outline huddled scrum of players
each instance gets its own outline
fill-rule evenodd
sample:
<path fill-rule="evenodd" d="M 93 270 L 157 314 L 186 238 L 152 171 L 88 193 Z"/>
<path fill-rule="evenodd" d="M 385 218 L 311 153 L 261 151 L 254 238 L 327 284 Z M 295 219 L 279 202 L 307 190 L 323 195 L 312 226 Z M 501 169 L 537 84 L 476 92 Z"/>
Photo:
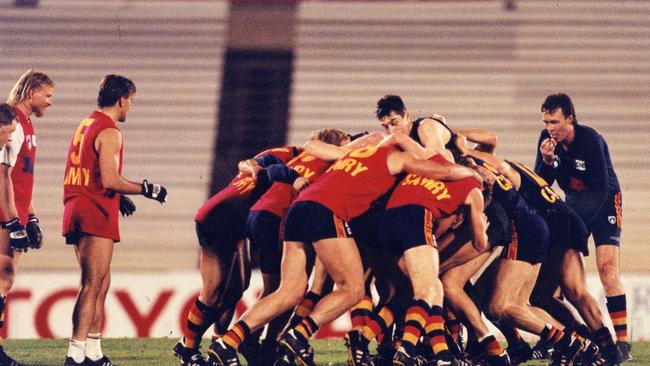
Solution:
<path fill-rule="evenodd" d="M 314 365 L 314 351 L 308 342 L 321 326 L 350 311 L 353 329 L 344 336 L 350 366 L 391 365 L 517 365 L 532 359 L 549 359 L 552 365 L 617 365 L 632 358 L 627 330 L 627 305 L 618 267 L 622 212 L 621 192 L 604 139 L 595 130 L 578 123 L 571 99 L 565 94 L 549 95 L 540 108 L 545 128 L 540 135 L 534 169 L 496 155 L 497 135 L 485 129 L 452 129 L 440 114 L 413 120 L 401 97 L 387 94 L 378 101 L 376 115 L 385 132 L 351 134 L 328 128 L 315 131 L 303 146 L 284 146 L 267 150 L 239 163 L 239 172 L 228 186 L 207 200 L 194 217 L 200 250 L 201 292 L 188 313 L 185 334 L 172 350 L 184 366 L 239 365 L 239 353 L 252 365 Z M 110 284 L 113 244 L 120 241 L 118 215 L 131 216 L 136 206 L 127 196 L 139 194 L 164 204 L 168 190 L 145 180 L 138 184 L 122 177 L 123 142 L 117 122 L 125 122 L 136 92 L 135 84 L 124 76 L 106 75 L 100 84 L 97 109 L 82 120 L 71 139 L 64 178 L 63 236 L 74 248 L 81 271 L 81 286 L 73 312 L 73 331 L 63 366 L 111 366 L 100 345 L 105 300 Z M 42 246 L 43 238 L 32 200 L 36 139 L 30 115 L 41 117 L 52 102 L 54 83 L 46 74 L 29 70 L 15 84 L 7 103 L 0 104 L 0 142 L 3 160 L 0 166 L 0 212 L 3 230 L 0 239 L 0 329 L 7 291 L 11 290 L 21 253 Z M 594 297 L 586 289 L 583 257 L 589 253 L 587 239 L 592 234 L 595 242 L 597 263 L 616 337 L 612 336 Z M 233 323 L 236 306 L 250 282 L 250 250 L 258 251 L 264 288 L 259 300 Z M 206 330 L 214 325 L 214 335 L 205 357 L 199 348 Z M 485 321 L 493 322 L 508 342 L 504 349 Z M 0 365 L 19 366 L 4 350 L 0 342 Z M 520 329 L 540 337 L 533 348 L 522 337 Z M 549 186 L 556 181 L 567 197 L 565 202 Z M 368 352 L 371 343 L 376 341 L 376 355 Z"/>
<path fill-rule="evenodd" d="M 552 365 L 617 365 L 631 358 L 627 328 L 625 295 L 619 280 L 618 255 L 621 227 L 621 194 L 604 139 L 592 129 L 577 123 L 572 101 L 564 93 L 547 97 L 541 109 L 544 126 L 539 143 L 535 169 L 494 155 L 498 137 L 485 129 L 452 130 L 440 114 L 413 120 L 399 95 L 386 95 L 377 102 L 376 116 L 385 131 L 352 136 L 338 130 L 325 129 L 315 132 L 303 146 L 277 147 L 240 163 L 238 175 L 200 209 L 196 217 L 204 289 L 187 315 L 187 333 L 172 349 L 184 366 L 239 365 L 239 353 L 252 365 L 314 365 L 314 352 L 308 341 L 320 327 L 350 310 L 353 329 L 345 335 L 349 365 L 517 365 L 532 359 L 549 359 Z M 607 296 L 607 305 L 617 338 L 605 327 L 599 306 L 586 288 L 583 256 L 588 255 L 588 236 L 593 234 L 599 271 Z M 248 249 L 259 251 L 264 290 L 259 300 L 230 326 L 236 304 L 249 282 Z M 206 359 L 199 349 L 201 337 L 213 323 L 215 332 Z M 484 320 L 491 321 L 509 342 L 504 350 Z M 539 341 L 533 348 L 523 339 L 520 330 L 539 336 Z M 566 194 L 566 203 L 549 187 L 555 180 Z M 377 355 L 369 355 L 369 343 L 376 342 Z M 467 341 L 462 340 L 461 324 L 467 327 Z M 371 286 L 379 296 L 373 303 Z"/>

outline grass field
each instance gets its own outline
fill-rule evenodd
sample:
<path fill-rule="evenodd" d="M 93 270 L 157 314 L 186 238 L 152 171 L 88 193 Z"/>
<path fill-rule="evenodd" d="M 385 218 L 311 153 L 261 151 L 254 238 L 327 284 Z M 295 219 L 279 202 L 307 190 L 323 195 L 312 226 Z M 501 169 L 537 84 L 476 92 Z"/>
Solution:
<path fill-rule="evenodd" d="M 173 356 L 171 349 L 177 340 L 173 339 L 107 339 L 102 341 L 104 351 L 118 366 L 156 366 L 160 365 L 169 366 L 178 365 L 178 360 Z M 5 350 L 18 361 L 26 365 L 61 366 L 67 349 L 67 340 L 6 340 L 4 344 Z M 345 348 L 342 341 L 336 340 L 330 341 L 325 340 L 313 342 L 316 352 L 316 364 L 321 365 L 346 365 Z M 643 366 L 650 365 L 650 342 L 637 342 L 633 344 L 634 360 L 626 365 L 633 366 Z M 530 362 L 525 365 L 546 365 L 548 362 Z"/>

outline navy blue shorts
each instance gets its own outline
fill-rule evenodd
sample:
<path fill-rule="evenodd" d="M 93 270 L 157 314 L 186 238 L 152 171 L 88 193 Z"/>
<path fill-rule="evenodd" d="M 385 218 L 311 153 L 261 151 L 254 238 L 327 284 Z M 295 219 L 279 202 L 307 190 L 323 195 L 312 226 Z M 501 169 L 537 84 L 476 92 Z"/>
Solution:
<path fill-rule="evenodd" d="M 282 256 L 282 243 L 280 239 L 281 235 L 280 231 L 281 227 L 281 218 L 275 214 L 268 211 L 251 211 L 246 222 L 246 235 L 250 241 L 251 250 L 259 250 L 260 266 L 261 272 L 265 274 L 280 274 L 280 267 Z"/>
<path fill-rule="evenodd" d="M 555 204 L 553 209 L 547 212 L 546 220 L 551 234 L 550 245 L 562 247 L 576 250 L 580 252 L 585 256 L 589 255 L 588 242 L 588 231 L 583 221 L 576 212 L 565 203 L 562 202 L 558 204 Z"/>
<path fill-rule="evenodd" d="M 599 213 L 589 226 L 588 228 L 593 237 L 596 246 L 603 245 L 614 245 L 619 246 L 620 242 L 622 227 L 622 195 L 620 191 L 616 191 L 609 194 Z"/>
<path fill-rule="evenodd" d="M 379 237 L 382 247 L 387 249 L 392 253 L 398 252 L 402 253 L 411 248 L 424 245 L 428 245 L 438 248 L 433 234 L 435 221 L 430 210 L 422 206 L 416 205 L 406 205 L 385 210 L 379 227 Z"/>
<path fill-rule="evenodd" d="M 284 237 L 287 242 L 291 241 L 295 242 L 312 243 L 323 239 L 336 238 L 347 238 L 352 236 L 348 224 L 324 206 L 318 203 L 310 201 L 300 201 L 291 205 L 285 218 L 284 231 Z"/>
<path fill-rule="evenodd" d="M 549 245 L 549 238 L 550 236 L 549 229 L 544 219 L 538 214 L 531 210 L 520 210 L 513 214 L 511 236 L 511 240 L 504 248 L 500 257 L 509 260 L 517 260 L 526 262 L 532 264 L 542 263 L 546 257 Z"/>
<path fill-rule="evenodd" d="M 238 243 L 245 238 L 245 225 L 249 209 L 243 200 L 236 199 L 224 201 L 218 205 L 208 214 L 203 222 L 196 222 L 196 232 L 199 242 L 202 247 L 209 248 L 215 252 L 222 251 L 232 251 L 236 249 Z"/>

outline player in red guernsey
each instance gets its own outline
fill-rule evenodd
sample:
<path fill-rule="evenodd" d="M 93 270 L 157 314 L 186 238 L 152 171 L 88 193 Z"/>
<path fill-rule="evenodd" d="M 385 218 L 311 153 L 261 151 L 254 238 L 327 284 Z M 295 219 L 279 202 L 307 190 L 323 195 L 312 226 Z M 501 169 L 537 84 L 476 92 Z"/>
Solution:
<path fill-rule="evenodd" d="M 37 249 L 42 246 L 42 236 L 32 199 L 34 180 L 34 166 L 36 155 L 36 138 L 31 116 L 43 117 L 46 109 L 51 106 L 54 87 L 53 81 L 44 73 L 27 70 L 19 79 L 11 90 L 7 103 L 14 108 L 18 123 L 11 139 L 2 150 L 2 163 L 0 167 L 0 203 L 0 217 L 4 229 L 0 237 L 0 328 L 3 327 L 2 317 L 4 312 L 6 294 L 13 285 L 16 268 L 20 258 L 20 252 L 30 247 Z M 0 343 L 0 364 L 10 364 L 14 361 L 7 357 Z"/>
<path fill-rule="evenodd" d="M 201 249 L 200 268 L 202 283 L 201 292 L 188 312 L 187 323 L 183 338 L 174 346 L 173 352 L 181 360 L 181 365 L 200 366 L 206 362 L 199 350 L 199 346 L 203 335 L 210 326 L 215 323 L 215 333 L 225 332 L 229 324 L 237 303 L 247 286 L 250 274 L 247 249 L 243 242 L 245 238 L 245 223 L 250 208 L 271 185 L 267 170 L 262 169 L 274 164 L 284 164 L 299 154 L 303 149 L 289 146 L 269 149 L 257 154 L 254 158 L 241 161 L 239 165 L 239 172 L 228 185 L 210 198 L 200 207 L 195 216 L 196 232 Z"/>
<path fill-rule="evenodd" d="M 372 134 L 358 140 L 357 144 L 369 144 L 350 150 L 349 146 L 339 147 L 313 140 L 306 144 L 307 151 L 324 160 L 338 159 L 320 179 L 301 193 L 291 206 L 287 214 L 284 230 L 285 237 L 281 270 L 281 283 L 278 290 L 256 303 L 226 334 L 209 347 L 209 356 L 219 365 L 239 365 L 236 350 L 248 336 L 273 318 L 292 308 L 301 300 L 307 286 L 307 265 L 316 253 L 336 285 L 336 289 L 321 299 L 311 313 L 299 324 L 285 333 L 280 342 L 283 348 L 293 356 L 298 364 L 313 365 L 313 351 L 308 342 L 319 326 L 335 319 L 361 300 L 364 292 L 363 270 L 358 250 L 346 222 L 364 213 L 375 199 L 386 192 L 393 184 L 397 175 L 403 172 L 410 172 L 437 179 L 460 179 L 477 175 L 470 169 L 449 163 L 442 164 L 415 159 L 411 154 L 397 150 L 391 146 L 376 145 L 378 136 Z"/>
<path fill-rule="evenodd" d="M 114 243 L 119 241 L 118 213 L 124 194 L 141 194 L 162 204 L 166 201 L 167 192 L 164 187 L 144 180 L 142 184 L 129 181 L 121 176 L 123 151 L 122 135 L 116 122 L 124 122 L 131 108 L 136 89 L 132 80 L 116 75 L 106 75 L 101 82 L 98 97 L 98 110 L 92 113 L 80 123 L 70 143 L 64 179 L 64 205 L 62 233 L 66 238 L 66 243 L 75 246 L 75 253 L 81 269 L 81 286 L 73 312 L 73 331 L 64 365 L 69 366 L 79 365 L 108 366 L 113 365 L 102 352 L 100 346 L 100 333 L 104 316 L 104 303 L 110 284 L 110 265 L 113 253 Z"/>
<path fill-rule="evenodd" d="M 264 195 L 252 207 L 246 223 L 246 234 L 250 241 L 251 250 L 258 250 L 260 254 L 260 268 L 264 284 L 264 290 L 260 297 L 264 297 L 277 289 L 280 281 L 280 264 L 282 256 L 282 235 L 281 224 L 291 203 L 296 197 L 301 189 L 314 182 L 330 167 L 331 162 L 316 158 L 307 152 L 304 152 L 286 164 L 286 181 L 276 181 Z M 277 336 L 285 326 L 289 313 L 283 317 L 279 317 L 270 322 L 267 328 L 265 339 L 259 352 L 264 355 L 271 356 L 277 347 Z M 310 140 L 317 140 L 339 146 L 349 143 L 349 137 L 343 130 L 329 129 L 323 129 L 312 133 Z"/>
<path fill-rule="evenodd" d="M 451 365 L 457 362 L 449 350 L 444 339 L 442 313 L 443 288 L 438 276 L 438 256 L 434 231 L 438 220 L 457 211 L 462 206 L 468 206 L 475 250 L 482 252 L 490 248 L 485 231 L 487 224 L 483 213 L 484 203 L 481 183 L 472 178 L 448 182 L 425 178 L 416 174 L 408 174 L 400 181 L 389 199 L 380 227 L 380 236 L 382 247 L 398 252 L 399 261 L 403 263 L 403 270 L 410 279 L 413 289 L 413 298 L 407 310 L 401 345 L 393 359 L 393 363 L 405 365 L 416 364 L 415 349 L 421 335 L 427 335 L 439 364 Z M 435 155 L 428 160 L 443 163 L 447 162 L 442 155 Z"/>

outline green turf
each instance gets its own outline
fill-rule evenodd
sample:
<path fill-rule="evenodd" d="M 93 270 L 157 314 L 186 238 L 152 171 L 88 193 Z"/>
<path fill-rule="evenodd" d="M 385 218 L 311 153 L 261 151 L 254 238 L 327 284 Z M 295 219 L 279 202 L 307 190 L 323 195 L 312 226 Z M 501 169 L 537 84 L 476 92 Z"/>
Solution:
<path fill-rule="evenodd" d="M 149 366 L 160 365 L 169 366 L 178 365 L 177 359 L 173 355 L 171 350 L 177 339 L 107 339 L 102 341 L 104 350 L 111 360 L 121 366 Z M 6 340 L 4 344 L 5 350 L 18 361 L 26 365 L 61 366 L 67 350 L 67 340 Z M 316 364 L 321 365 L 346 365 L 345 349 L 342 341 L 333 340 L 331 341 L 314 341 L 313 344 L 316 350 Z M 650 365 L 650 342 L 634 342 L 633 347 L 634 362 L 626 364 L 630 366 Z M 546 365 L 548 362 L 530 362 L 525 365 Z"/>

